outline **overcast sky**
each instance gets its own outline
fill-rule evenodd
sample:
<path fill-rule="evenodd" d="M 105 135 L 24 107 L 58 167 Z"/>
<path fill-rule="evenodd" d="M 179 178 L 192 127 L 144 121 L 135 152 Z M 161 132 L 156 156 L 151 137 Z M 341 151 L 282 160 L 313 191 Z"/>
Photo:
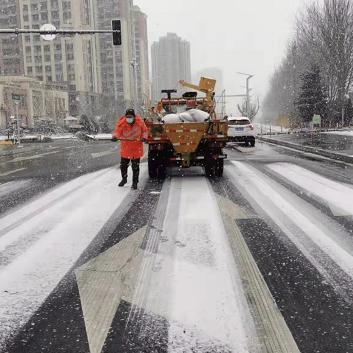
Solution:
<path fill-rule="evenodd" d="M 229 93 L 243 93 L 244 78 L 235 73 L 239 71 L 256 75 L 252 82 L 255 93 L 262 99 L 266 92 L 270 76 L 283 57 L 288 41 L 293 35 L 295 20 L 298 11 L 313 0 L 133 0 L 148 16 L 149 38 L 150 44 L 168 32 L 174 32 L 191 42 L 192 71 L 194 72 L 204 68 L 217 66 L 223 70 L 225 87 Z"/>

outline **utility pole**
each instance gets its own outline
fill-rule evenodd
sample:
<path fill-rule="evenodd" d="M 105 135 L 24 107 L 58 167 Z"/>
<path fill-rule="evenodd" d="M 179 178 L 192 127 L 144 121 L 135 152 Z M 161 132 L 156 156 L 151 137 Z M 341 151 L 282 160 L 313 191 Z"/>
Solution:
<path fill-rule="evenodd" d="M 241 75 L 247 76 L 246 83 L 246 108 L 247 116 L 249 119 L 250 113 L 250 79 L 254 77 L 256 75 L 243 73 L 241 72 L 236 72 Z"/>

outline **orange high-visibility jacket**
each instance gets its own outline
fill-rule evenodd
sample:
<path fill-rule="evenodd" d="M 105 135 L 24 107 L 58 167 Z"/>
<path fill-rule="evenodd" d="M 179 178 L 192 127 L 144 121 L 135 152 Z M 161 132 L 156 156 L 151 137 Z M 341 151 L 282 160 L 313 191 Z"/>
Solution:
<path fill-rule="evenodd" d="M 138 116 L 135 117 L 135 121 L 133 125 L 129 124 L 126 120 L 126 116 L 122 116 L 124 117 L 119 118 L 117 122 L 116 127 L 113 133 L 113 137 L 121 139 L 121 145 L 120 154 L 122 158 L 133 159 L 137 159 L 142 158 L 144 153 L 142 139 L 147 139 L 147 128 L 142 118 Z"/>

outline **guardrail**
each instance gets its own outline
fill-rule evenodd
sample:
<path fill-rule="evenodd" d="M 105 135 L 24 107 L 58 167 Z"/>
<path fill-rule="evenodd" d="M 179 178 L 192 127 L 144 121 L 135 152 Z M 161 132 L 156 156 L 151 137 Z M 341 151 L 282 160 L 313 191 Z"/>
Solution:
<path fill-rule="evenodd" d="M 353 164 L 353 156 L 351 156 L 344 154 L 330 151 L 319 148 L 301 145 L 285 141 L 283 141 L 266 137 L 258 136 L 258 139 L 262 141 L 282 146 L 287 147 L 303 152 L 310 153 L 325 157 L 330 159 L 347 163 L 352 164 Z"/>

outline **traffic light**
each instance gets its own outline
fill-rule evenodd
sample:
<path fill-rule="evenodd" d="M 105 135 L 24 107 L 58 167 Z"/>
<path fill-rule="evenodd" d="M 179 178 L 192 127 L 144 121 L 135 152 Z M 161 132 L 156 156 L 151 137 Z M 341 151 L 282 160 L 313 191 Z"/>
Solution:
<path fill-rule="evenodd" d="M 121 35 L 121 21 L 119 20 L 112 20 L 112 30 L 114 31 L 113 34 L 113 44 L 116 45 L 120 45 L 122 44 Z"/>

